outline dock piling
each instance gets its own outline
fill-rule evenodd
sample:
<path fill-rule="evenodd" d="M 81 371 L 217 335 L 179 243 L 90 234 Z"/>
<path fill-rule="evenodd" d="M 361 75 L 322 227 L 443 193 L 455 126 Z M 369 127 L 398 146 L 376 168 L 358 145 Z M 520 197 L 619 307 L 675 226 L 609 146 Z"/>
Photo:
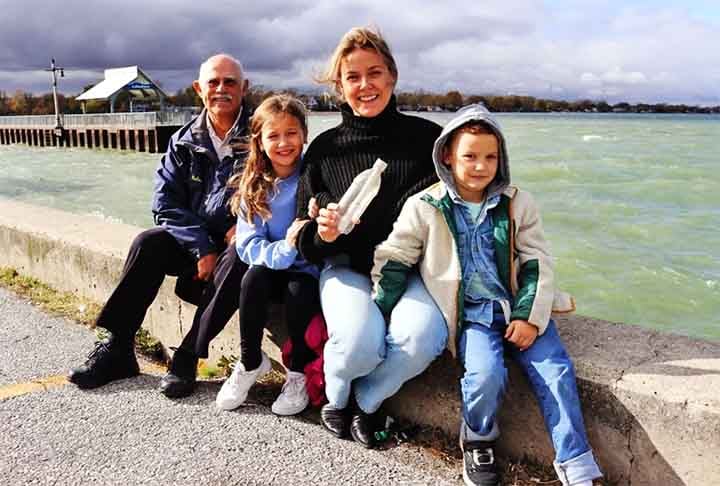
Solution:
<path fill-rule="evenodd" d="M 56 117 L 51 115 L 0 116 L 0 145 L 25 144 L 32 147 L 41 146 L 99 148 L 117 150 L 130 150 L 149 153 L 165 152 L 171 136 L 176 130 L 190 121 L 194 114 L 187 112 L 144 112 L 138 113 L 89 114 L 79 115 L 62 115 L 62 132 L 56 132 Z"/>

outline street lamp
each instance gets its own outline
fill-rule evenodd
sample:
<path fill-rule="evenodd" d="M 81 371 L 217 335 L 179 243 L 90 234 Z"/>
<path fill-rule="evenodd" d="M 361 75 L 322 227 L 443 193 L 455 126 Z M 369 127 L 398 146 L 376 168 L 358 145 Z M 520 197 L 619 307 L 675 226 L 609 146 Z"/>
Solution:
<path fill-rule="evenodd" d="M 52 73 L 52 87 L 54 106 L 56 120 L 56 124 L 54 130 L 54 134 L 56 138 L 61 139 L 63 132 L 63 128 L 61 119 L 60 114 L 58 101 L 57 94 L 57 73 L 60 72 L 60 77 L 64 77 L 64 68 L 60 67 L 56 67 L 54 57 L 51 60 L 51 65 L 50 69 L 44 70 Z"/>

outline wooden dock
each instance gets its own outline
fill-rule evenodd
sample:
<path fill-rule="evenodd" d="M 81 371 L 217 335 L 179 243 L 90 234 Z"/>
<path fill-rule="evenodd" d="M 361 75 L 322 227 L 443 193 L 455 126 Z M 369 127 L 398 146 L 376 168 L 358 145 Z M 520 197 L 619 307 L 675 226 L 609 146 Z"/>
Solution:
<path fill-rule="evenodd" d="M 42 147 L 49 146 L 125 150 L 154 153 L 165 151 L 171 135 L 195 115 L 189 112 L 142 112 L 140 113 L 122 113 L 71 115 L 62 115 L 62 129 L 56 129 L 56 120 L 55 115 L 0 116 L 0 145 L 19 144 Z"/>

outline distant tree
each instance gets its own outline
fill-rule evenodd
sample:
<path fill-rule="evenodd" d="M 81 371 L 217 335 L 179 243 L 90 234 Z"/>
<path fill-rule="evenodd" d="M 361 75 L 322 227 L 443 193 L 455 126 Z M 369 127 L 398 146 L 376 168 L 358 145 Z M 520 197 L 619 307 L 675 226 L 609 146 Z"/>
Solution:
<path fill-rule="evenodd" d="M 489 103 L 486 96 L 476 95 L 469 95 L 471 96 L 467 96 L 465 100 L 465 104 L 472 104 L 481 103 L 487 107 Z"/>
<path fill-rule="evenodd" d="M 39 115 L 54 114 L 54 104 L 53 95 L 50 93 L 46 93 L 35 98 L 32 109 L 31 114 L 35 115 Z M 63 106 L 59 101 L 59 107 Z M 61 114 L 62 112 L 62 108 L 60 108 Z"/>
<path fill-rule="evenodd" d="M 630 111 L 630 107 L 629 103 L 625 102 L 621 102 L 614 105 L 613 106 L 613 110 L 616 111 Z"/>
<path fill-rule="evenodd" d="M 272 89 L 268 89 L 262 85 L 256 85 L 250 87 L 245 96 L 245 99 L 249 105 L 253 107 L 257 107 L 264 99 L 276 93 Z"/>
<path fill-rule="evenodd" d="M 534 111 L 534 109 L 536 98 L 529 96 L 518 96 L 515 103 L 516 111 L 530 112 Z"/>
<path fill-rule="evenodd" d="M 561 100 L 550 100 L 549 103 L 551 111 L 559 112 L 568 111 L 569 109 L 569 104 L 567 101 Z"/>
<path fill-rule="evenodd" d="M 463 105 L 463 96 L 458 90 L 448 91 L 445 95 L 443 103 L 445 109 L 455 110 Z"/>
<path fill-rule="evenodd" d="M 170 104 L 177 106 L 202 106 L 202 102 L 200 98 L 195 91 L 192 85 L 191 85 L 183 89 L 179 89 L 174 96 L 171 96 L 169 100 Z"/>
<path fill-rule="evenodd" d="M 611 106 L 604 100 L 603 101 L 599 101 L 596 106 L 598 111 L 602 113 L 606 113 L 612 110 Z"/>
<path fill-rule="evenodd" d="M 29 114 L 32 108 L 32 95 L 27 94 L 23 91 L 21 89 L 17 89 L 14 94 L 10 99 L 9 104 L 10 112 L 15 115 L 24 115 Z"/>
<path fill-rule="evenodd" d="M 489 96 L 488 99 L 488 109 L 494 112 L 508 112 L 513 111 L 513 98 L 506 96 Z"/>
<path fill-rule="evenodd" d="M 587 111 L 591 111 L 595 107 L 594 103 L 590 100 L 585 99 L 583 100 L 574 101 L 569 104 L 570 110 L 580 112 Z"/>
<path fill-rule="evenodd" d="M 4 91 L 0 91 L 0 116 L 9 115 L 10 113 L 9 103 L 9 99 Z"/>
<path fill-rule="evenodd" d="M 398 92 L 396 95 L 397 104 L 403 106 L 407 106 L 413 108 L 411 109 L 416 109 L 416 105 L 415 98 L 414 94 L 409 92 Z"/>
<path fill-rule="evenodd" d="M 536 99 L 533 104 L 532 111 L 537 112 L 547 112 L 548 110 L 548 104 L 547 100 L 541 99 Z"/>

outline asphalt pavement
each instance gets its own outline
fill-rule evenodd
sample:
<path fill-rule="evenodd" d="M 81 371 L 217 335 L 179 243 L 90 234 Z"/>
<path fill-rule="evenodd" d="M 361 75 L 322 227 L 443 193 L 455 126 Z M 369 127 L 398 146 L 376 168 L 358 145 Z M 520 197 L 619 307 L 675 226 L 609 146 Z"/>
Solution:
<path fill-rule="evenodd" d="M 367 450 L 352 442 L 333 438 L 317 423 L 317 413 L 310 410 L 297 417 L 276 417 L 269 409 L 267 395 L 273 391 L 258 385 L 252 389 L 247 404 L 232 412 L 216 410 L 214 400 L 221 383 L 217 381 L 202 382 L 193 396 L 178 400 L 169 400 L 156 391 L 163 369 L 152 363 L 141 361 L 142 376 L 117 382 L 91 391 L 81 391 L 63 379 L 69 368 L 82 362 L 93 346 L 95 332 L 76 323 L 48 315 L 4 289 L 0 290 L 0 484 L 5 485 L 170 485 L 427 485 L 461 484 L 461 471 L 457 464 L 448 464 L 428 449 L 406 444 L 384 450 Z"/>

